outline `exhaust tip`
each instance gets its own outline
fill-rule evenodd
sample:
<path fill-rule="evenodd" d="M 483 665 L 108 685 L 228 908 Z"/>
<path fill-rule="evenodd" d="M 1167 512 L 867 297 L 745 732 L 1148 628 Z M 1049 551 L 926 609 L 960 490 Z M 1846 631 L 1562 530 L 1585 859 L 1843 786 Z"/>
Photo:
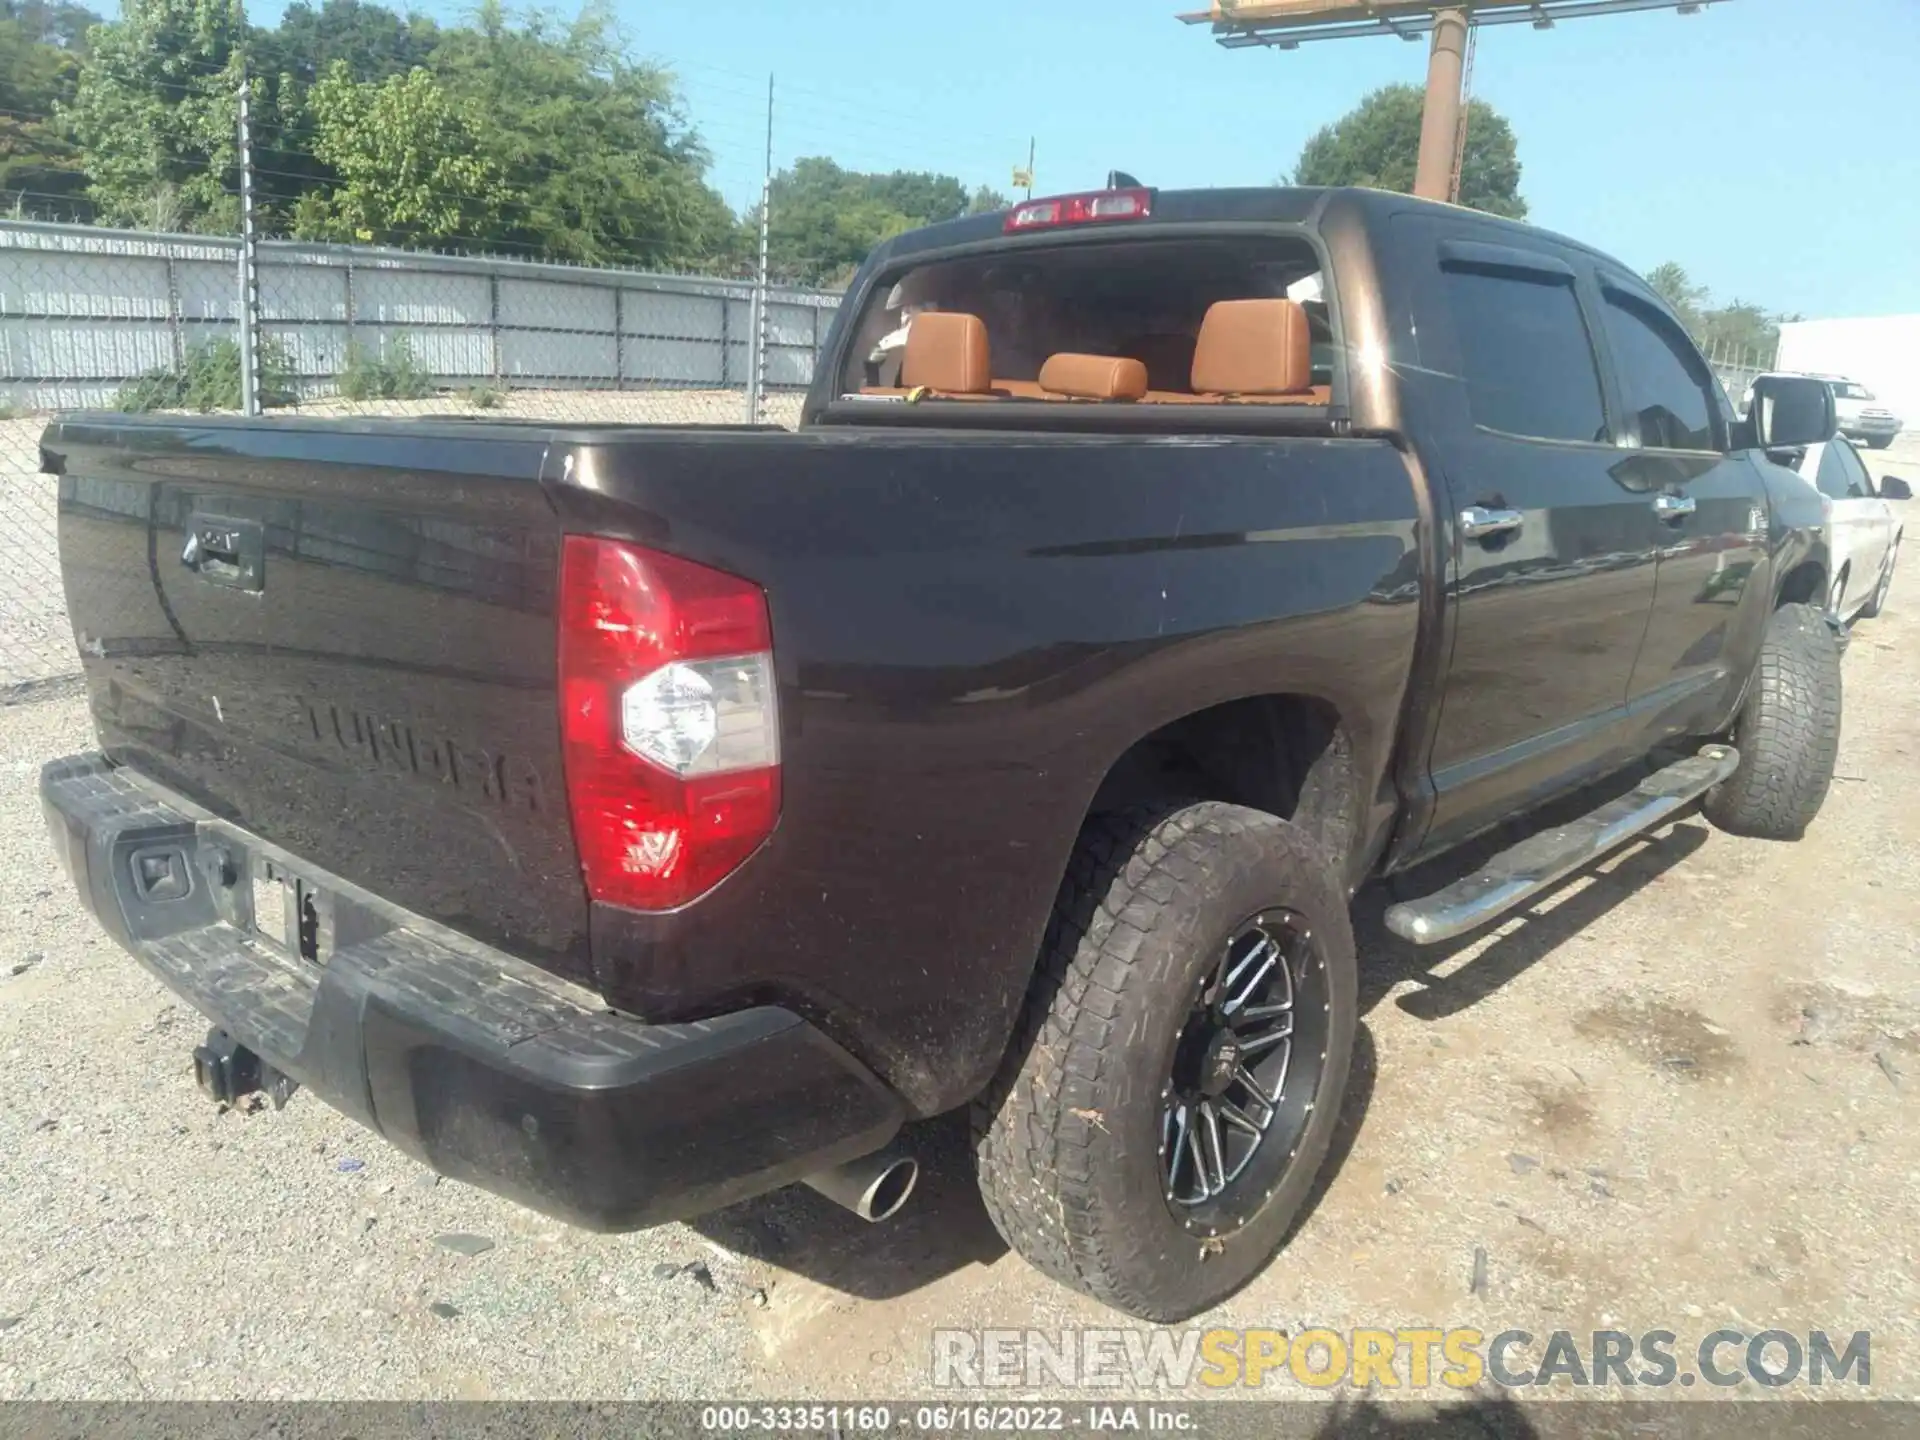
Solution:
<path fill-rule="evenodd" d="M 902 1157 L 882 1170 L 862 1195 L 856 1211 L 864 1220 L 876 1223 L 889 1219 L 903 1208 L 918 1182 L 918 1162 L 911 1157 Z"/>
<path fill-rule="evenodd" d="M 806 1185 L 866 1221 L 876 1223 L 891 1218 L 905 1205 L 917 1183 L 919 1168 L 916 1158 L 898 1149 L 885 1149 L 804 1178 Z"/>

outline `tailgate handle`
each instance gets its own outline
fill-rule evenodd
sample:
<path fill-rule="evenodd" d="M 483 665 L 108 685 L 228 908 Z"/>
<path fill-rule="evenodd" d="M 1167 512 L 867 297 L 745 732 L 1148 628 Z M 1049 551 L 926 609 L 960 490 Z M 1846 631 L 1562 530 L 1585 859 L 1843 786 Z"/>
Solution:
<path fill-rule="evenodd" d="M 256 593 L 264 588 L 264 529 L 260 522 L 196 513 L 188 522 L 181 560 L 184 566 L 209 583 Z"/>

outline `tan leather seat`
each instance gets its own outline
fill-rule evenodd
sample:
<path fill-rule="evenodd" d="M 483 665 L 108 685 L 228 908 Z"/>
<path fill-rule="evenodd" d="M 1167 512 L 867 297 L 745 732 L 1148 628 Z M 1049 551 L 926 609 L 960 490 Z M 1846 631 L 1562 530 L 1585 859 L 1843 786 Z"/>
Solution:
<path fill-rule="evenodd" d="M 966 313 L 929 311 L 919 314 L 912 320 L 902 364 L 901 383 L 908 390 L 923 388 L 944 395 L 985 395 L 993 390 L 988 332 L 981 318 Z"/>
<path fill-rule="evenodd" d="M 1251 404 L 1324 406 L 1330 403 L 1330 387 L 1312 385 L 1310 328 L 1303 306 L 1285 299 L 1221 301 L 1208 308 L 1193 355 L 1190 391 L 1148 389 L 1148 366 L 1138 357 L 1062 353 L 1050 357 L 1036 382 L 993 378 L 987 329 L 979 317 L 959 312 L 925 312 L 916 317 L 909 333 L 899 388 L 863 387 L 862 395 L 966 400 L 1133 401 L 1167 404 Z"/>
<path fill-rule="evenodd" d="M 1298 394 L 1312 389 L 1310 326 L 1302 304 L 1279 298 L 1215 302 L 1203 319 L 1190 377 L 1195 394 L 1236 397 Z"/>
<path fill-rule="evenodd" d="M 1039 386 L 1053 396 L 1096 401 L 1137 401 L 1147 393 L 1147 371 L 1143 362 L 1134 358 L 1071 353 L 1050 356 L 1040 371 Z"/>
<path fill-rule="evenodd" d="M 1190 391 L 1151 390 L 1144 398 L 1149 403 L 1182 404 L 1248 403 L 1278 405 L 1329 405 L 1331 398 L 1330 387 L 1312 384 L 1310 324 L 1302 305 L 1286 299 L 1220 301 L 1210 307 L 1203 322 L 1192 365 Z"/>
<path fill-rule="evenodd" d="M 902 362 L 899 387 L 863 386 L 860 393 L 868 397 L 907 398 L 918 392 L 929 398 L 970 400 L 1004 398 L 1012 392 L 1007 387 L 1016 383 L 991 379 L 989 338 L 983 321 L 970 313 L 929 311 L 917 315 L 912 322 Z M 1037 399 L 1042 393 L 1035 382 L 1024 382 Z"/>

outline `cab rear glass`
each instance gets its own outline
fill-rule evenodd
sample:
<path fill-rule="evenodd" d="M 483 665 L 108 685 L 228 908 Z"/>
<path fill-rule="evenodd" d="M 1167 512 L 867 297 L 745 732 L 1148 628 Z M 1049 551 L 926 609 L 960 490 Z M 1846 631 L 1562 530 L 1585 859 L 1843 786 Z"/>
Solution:
<path fill-rule="evenodd" d="M 1209 308 L 1221 301 L 1286 299 L 1302 306 L 1311 339 L 1311 386 L 1294 395 L 1259 397 L 1269 403 L 1326 404 L 1334 372 L 1334 336 L 1319 255 L 1303 237 L 1251 236 L 1079 241 L 932 261 L 909 268 L 874 288 L 852 333 L 836 392 L 841 400 L 898 400 L 905 389 L 904 363 L 914 319 L 933 310 L 977 317 L 986 331 L 992 387 L 969 398 L 1023 403 L 1063 399 L 1038 385 L 1047 360 L 1059 354 L 1137 359 L 1145 368 L 1147 392 L 1141 402 L 1194 400 L 1192 362 Z"/>

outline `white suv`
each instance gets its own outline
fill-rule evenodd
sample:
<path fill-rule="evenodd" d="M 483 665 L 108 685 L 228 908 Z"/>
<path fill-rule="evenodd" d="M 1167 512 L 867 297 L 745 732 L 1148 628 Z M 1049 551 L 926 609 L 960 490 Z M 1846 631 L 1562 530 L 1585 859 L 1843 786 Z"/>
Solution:
<path fill-rule="evenodd" d="M 1877 402 L 1871 392 L 1857 382 L 1841 376 L 1821 374 L 1813 377 L 1825 381 L 1834 395 L 1839 434 L 1877 449 L 1887 448 L 1902 429 L 1902 420 L 1891 410 Z M 1750 386 L 1742 402 L 1742 414 L 1750 408 L 1752 391 Z"/>

